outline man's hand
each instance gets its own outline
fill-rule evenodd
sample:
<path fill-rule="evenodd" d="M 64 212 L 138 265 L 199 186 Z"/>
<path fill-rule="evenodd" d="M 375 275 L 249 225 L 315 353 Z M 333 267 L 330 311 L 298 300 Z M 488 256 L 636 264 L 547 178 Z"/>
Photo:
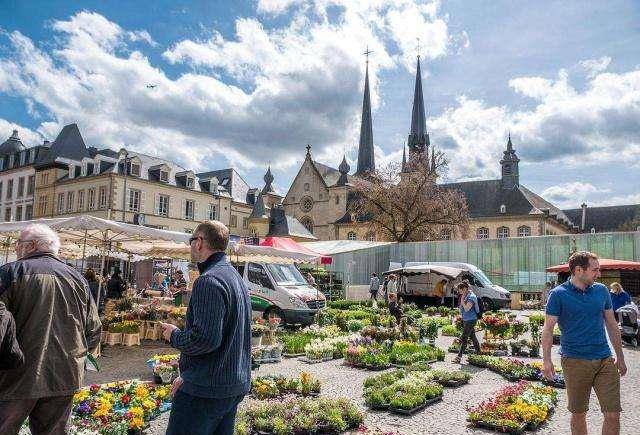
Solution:
<path fill-rule="evenodd" d="M 555 375 L 555 369 L 553 364 L 551 360 L 544 360 L 543 365 L 543 375 L 547 380 L 551 381 L 554 379 Z"/>
<path fill-rule="evenodd" d="M 163 330 L 163 337 L 166 341 L 170 341 L 171 336 L 173 331 L 177 329 L 178 329 L 176 325 L 160 322 L 160 325 Z"/>
<path fill-rule="evenodd" d="M 177 392 L 182 384 L 184 382 L 183 381 L 181 377 L 177 377 L 173 382 L 171 388 L 171 396 L 174 397 Z"/>
<path fill-rule="evenodd" d="M 626 372 L 627 374 L 627 369 L 624 358 L 625 357 L 621 356 L 616 358 L 614 362 L 616 366 L 617 367 L 621 377 L 625 376 Z"/>

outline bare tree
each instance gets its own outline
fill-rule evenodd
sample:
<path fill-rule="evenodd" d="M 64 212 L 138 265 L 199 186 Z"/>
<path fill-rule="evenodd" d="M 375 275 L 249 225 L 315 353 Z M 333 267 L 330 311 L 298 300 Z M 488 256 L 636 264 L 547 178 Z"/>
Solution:
<path fill-rule="evenodd" d="M 640 213 L 636 213 L 634 217 L 633 218 L 628 220 L 619 226 L 618 230 L 621 231 L 637 231 L 640 227 Z"/>
<path fill-rule="evenodd" d="M 400 242 L 430 240 L 440 238 L 441 230 L 448 229 L 454 235 L 456 231 L 465 236 L 468 224 L 468 212 L 465 198 L 461 193 L 436 184 L 438 176 L 446 171 L 447 163 L 442 152 L 437 152 L 429 159 L 428 154 L 413 156 L 405 171 L 397 164 L 391 164 L 370 175 L 367 180 L 360 180 L 355 183 L 357 198 L 352 204 L 350 212 L 359 220 L 370 225 L 377 234 L 388 240 Z"/>

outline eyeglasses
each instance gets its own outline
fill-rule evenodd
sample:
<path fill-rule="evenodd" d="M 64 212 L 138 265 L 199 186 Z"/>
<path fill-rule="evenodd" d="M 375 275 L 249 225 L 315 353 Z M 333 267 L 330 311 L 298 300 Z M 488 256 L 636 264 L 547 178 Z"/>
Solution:
<path fill-rule="evenodd" d="M 198 239 L 202 239 L 202 237 L 200 236 L 194 236 L 189 238 L 189 244 L 190 244 L 194 241 Z"/>

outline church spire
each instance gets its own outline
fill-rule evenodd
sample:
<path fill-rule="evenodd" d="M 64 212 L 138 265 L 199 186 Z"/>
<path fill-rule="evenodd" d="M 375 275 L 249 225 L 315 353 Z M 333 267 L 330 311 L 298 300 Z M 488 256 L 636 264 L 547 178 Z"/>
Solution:
<path fill-rule="evenodd" d="M 501 183 L 503 188 L 510 189 L 519 185 L 519 162 L 520 160 L 517 156 L 511 140 L 510 134 L 509 132 L 507 147 L 503 153 L 503 157 L 500 162 L 502 169 L 502 176 Z"/>
<path fill-rule="evenodd" d="M 429 147 L 429 137 L 426 128 L 426 120 L 421 76 L 420 57 L 418 54 L 417 59 L 417 65 L 415 83 L 413 104 L 411 124 L 411 128 L 408 140 L 409 149 L 411 154 L 424 151 Z"/>
<path fill-rule="evenodd" d="M 358 153 L 357 169 L 356 174 L 362 174 L 375 171 L 375 166 L 373 142 L 372 123 L 370 95 L 368 71 L 368 57 L 372 52 L 367 49 L 364 54 L 367 56 L 364 93 L 363 99 L 361 123 L 360 137 Z"/>
<path fill-rule="evenodd" d="M 268 169 L 263 178 L 265 185 L 262 190 L 262 193 L 265 193 L 274 192 L 274 189 L 272 185 L 274 178 L 270 170 L 270 164 L 268 168 Z"/>
<path fill-rule="evenodd" d="M 406 149 L 403 144 L 403 154 L 402 161 L 401 172 L 403 173 L 407 172 L 407 168 L 406 153 Z"/>

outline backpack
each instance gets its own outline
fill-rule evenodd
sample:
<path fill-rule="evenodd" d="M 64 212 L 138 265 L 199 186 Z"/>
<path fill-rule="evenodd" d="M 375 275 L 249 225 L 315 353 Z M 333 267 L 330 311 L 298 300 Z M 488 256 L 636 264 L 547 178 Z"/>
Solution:
<path fill-rule="evenodd" d="M 477 309 L 476 311 L 479 317 L 481 317 L 482 313 L 485 311 L 484 304 L 481 298 L 477 298 Z"/>

